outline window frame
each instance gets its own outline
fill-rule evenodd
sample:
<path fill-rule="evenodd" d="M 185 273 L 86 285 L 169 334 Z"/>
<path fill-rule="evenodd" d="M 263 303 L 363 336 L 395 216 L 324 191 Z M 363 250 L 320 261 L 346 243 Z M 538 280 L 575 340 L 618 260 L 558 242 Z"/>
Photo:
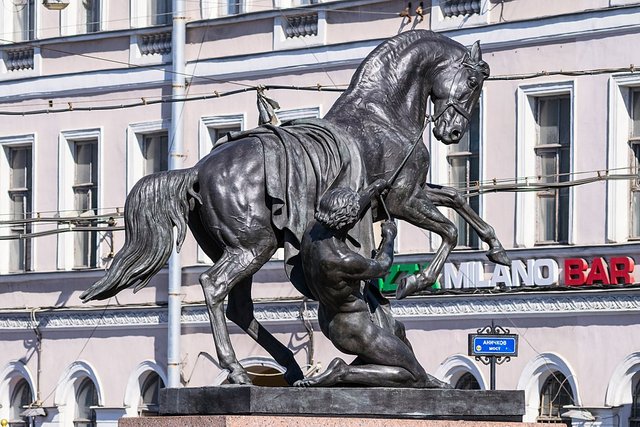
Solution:
<path fill-rule="evenodd" d="M 536 98 L 569 95 L 570 122 L 569 127 L 569 175 L 575 171 L 575 125 L 577 121 L 575 105 L 575 97 L 574 80 L 569 81 L 520 86 L 517 91 L 517 122 L 516 175 L 518 179 L 518 184 L 524 185 L 529 184 L 530 180 L 537 182 L 537 155 L 535 163 L 530 160 L 535 151 L 538 138 L 536 110 Z M 537 192 L 516 192 L 516 247 L 533 247 L 539 244 L 559 245 L 564 244 L 573 245 L 576 240 L 575 231 L 576 217 L 577 213 L 575 209 L 575 191 L 573 187 L 568 187 L 567 226 L 567 239 L 564 243 L 552 242 L 537 243 L 537 236 L 538 231 L 537 222 Z"/>
<path fill-rule="evenodd" d="M 157 14 L 152 15 L 149 2 L 154 0 L 130 0 L 130 24 L 132 28 L 163 27 L 172 26 L 172 20 L 173 10 L 171 13 L 167 13 L 162 22 L 155 21 Z M 165 2 L 171 9 L 172 5 L 171 0 L 159 0 Z"/>
<path fill-rule="evenodd" d="M 640 89 L 640 77 L 636 74 L 623 73 L 612 75 L 609 79 L 608 136 L 607 168 L 610 175 L 629 174 L 630 153 L 629 139 L 632 122 L 631 109 L 632 91 Z M 620 206 L 631 206 L 631 179 L 612 179 L 607 181 L 606 210 L 606 233 L 607 243 L 621 243 L 638 241 L 631 236 L 631 217 L 629 209 L 620 209 Z"/>
<path fill-rule="evenodd" d="M 60 217 L 69 216 L 77 216 L 74 187 L 76 186 L 75 177 L 75 144 L 95 141 L 96 147 L 97 164 L 96 168 L 97 184 L 96 199 L 97 205 L 94 210 L 98 213 L 103 205 L 103 183 L 104 183 L 102 159 L 103 159 L 102 128 L 64 131 L 59 134 L 59 146 L 58 151 L 59 155 L 58 192 L 58 209 Z M 79 268 L 99 268 L 103 265 L 100 255 L 101 248 L 100 239 L 95 235 L 95 253 L 90 259 L 94 260 L 95 265 L 87 267 L 75 267 L 75 236 L 76 232 L 58 234 L 58 244 L 57 265 L 60 270 L 73 270 Z"/>
<path fill-rule="evenodd" d="M 563 402 L 558 402 L 563 391 L 569 396 L 569 405 L 573 405 L 575 401 L 574 393 L 570 383 L 564 374 L 558 371 L 552 371 L 544 380 L 540 386 L 538 414 L 537 422 L 545 423 L 564 424 L 571 427 L 571 418 L 563 417 L 561 415 L 562 408 L 568 405 L 563 405 Z M 549 404 L 547 413 L 542 413 L 545 405 Z M 548 397 L 547 395 L 551 396 L 551 400 L 547 401 Z M 557 409 L 557 417 L 553 414 Z M 557 407 L 553 404 L 557 402 Z M 552 387 L 558 387 L 557 390 Z M 562 382 L 559 378 L 563 378 Z"/>
<path fill-rule="evenodd" d="M 534 96 L 535 107 L 536 133 L 536 141 L 533 148 L 536 159 L 535 175 L 542 178 L 537 181 L 550 183 L 561 182 L 570 178 L 564 174 L 571 173 L 570 162 L 572 158 L 569 157 L 569 171 L 562 172 L 564 157 L 571 155 L 571 98 L 565 94 L 546 96 Z M 544 189 L 536 192 L 536 230 L 535 245 L 567 244 L 568 240 L 568 234 L 566 239 L 561 234 L 561 218 L 566 208 L 562 206 L 561 199 L 567 196 L 568 189 L 564 188 Z M 561 140 L 561 124 L 558 122 L 558 142 L 542 141 L 540 120 L 542 116 L 542 101 L 561 101 L 567 98 L 569 105 L 569 121 L 568 125 L 569 137 L 568 144 L 564 145 Z M 542 200 L 553 200 L 554 208 L 554 226 L 551 238 L 541 237 L 549 234 L 549 230 L 539 221 L 542 207 Z M 554 163 L 553 178 L 544 179 L 542 162 L 544 154 L 552 153 Z M 558 120 L 561 113 L 560 105 L 558 105 Z M 568 222 L 570 213 L 566 212 Z M 567 228 L 568 224 L 563 224 L 563 228 Z"/>
<path fill-rule="evenodd" d="M 158 134 L 166 132 L 168 140 L 171 137 L 170 132 L 170 119 L 164 119 L 162 120 L 150 121 L 130 124 L 127 128 L 127 138 L 126 145 L 127 155 L 126 166 L 127 174 L 126 181 L 127 193 L 131 191 L 136 182 L 145 175 L 145 171 L 144 140 L 146 135 Z"/>
<path fill-rule="evenodd" d="M 17 31 L 14 31 L 14 13 L 17 11 L 12 8 L 7 9 L 3 8 L 0 8 L 0 28 L 5 28 L 5 30 L 1 33 L 4 40 L 10 40 L 14 43 L 29 42 L 38 39 L 38 30 L 39 22 L 38 3 L 36 0 L 26 0 L 31 8 L 33 13 L 29 20 L 29 25 L 34 27 L 26 30 L 27 38 L 24 33 L 20 35 L 20 37 L 17 36 Z"/>
<path fill-rule="evenodd" d="M 37 175 L 36 158 L 35 160 L 36 145 L 35 134 L 22 135 L 5 137 L 0 137 L 0 212 L 9 212 L 12 205 L 9 195 L 10 189 L 9 183 L 10 181 L 11 167 L 8 156 L 9 151 L 15 148 L 30 147 L 31 151 L 31 156 L 30 160 L 31 166 L 31 186 L 29 190 L 29 203 L 31 212 L 36 212 L 36 200 L 34 196 L 36 193 Z M 17 273 L 21 273 L 25 271 L 34 271 L 36 264 L 36 253 L 35 248 L 37 239 L 30 239 L 28 251 L 29 249 L 30 262 L 29 269 L 20 271 L 11 271 L 9 257 L 0 257 L 0 274 Z M 10 241 L 0 241 L 0 253 L 9 253 L 11 246 Z M 0 229 L 2 235 L 12 234 L 9 228 Z M 33 227 L 29 226 L 27 232 L 31 231 Z"/>

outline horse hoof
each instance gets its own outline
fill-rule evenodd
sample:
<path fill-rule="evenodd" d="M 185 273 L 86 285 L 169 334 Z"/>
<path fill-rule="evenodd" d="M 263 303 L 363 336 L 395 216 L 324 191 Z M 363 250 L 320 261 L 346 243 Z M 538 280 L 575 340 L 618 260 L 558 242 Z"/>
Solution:
<path fill-rule="evenodd" d="M 253 385 L 252 381 L 246 372 L 242 371 L 243 372 L 233 372 L 228 375 L 228 379 L 229 383 L 233 384 L 246 385 Z"/>
<path fill-rule="evenodd" d="M 294 385 L 294 386 L 300 381 L 304 379 L 304 375 L 300 368 L 296 365 L 297 366 L 288 368 L 284 374 L 284 378 L 286 382 L 290 385 Z"/>
<path fill-rule="evenodd" d="M 487 252 L 487 258 L 494 263 L 503 265 L 507 266 L 511 266 L 511 261 L 506 252 L 502 247 L 494 248 Z"/>
<path fill-rule="evenodd" d="M 413 294 L 417 289 L 418 285 L 418 281 L 416 275 L 411 275 L 401 279 L 397 289 L 396 290 L 396 299 L 402 299 L 409 295 Z"/>

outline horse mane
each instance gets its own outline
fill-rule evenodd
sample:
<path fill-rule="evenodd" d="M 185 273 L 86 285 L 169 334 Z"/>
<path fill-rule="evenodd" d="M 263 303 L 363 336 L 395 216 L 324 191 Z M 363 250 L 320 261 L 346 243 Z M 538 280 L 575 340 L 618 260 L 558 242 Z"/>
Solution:
<path fill-rule="evenodd" d="M 359 67 L 354 74 L 350 84 L 349 89 L 353 89 L 357 87 L 367 88 L 380 85 L 380 79 L 389 80 L 385 83 L 395 84 L 400 80 L 400 76 L 405 74 L 406 70 L 396 66 L 404 55 L 405 50 L 418 42 L 425 41 L 434 41 L 436 40 L 456 48 L 462 52 L 466 51 L 466 48 L 460 44 L 452 40 L 434 32 L 425 30 L 412 30 L 401 34 L 386 41 L 373 50 L 371 53 Z M 385 69 L 385 73 L 380 73 L 381 69 Z"/>

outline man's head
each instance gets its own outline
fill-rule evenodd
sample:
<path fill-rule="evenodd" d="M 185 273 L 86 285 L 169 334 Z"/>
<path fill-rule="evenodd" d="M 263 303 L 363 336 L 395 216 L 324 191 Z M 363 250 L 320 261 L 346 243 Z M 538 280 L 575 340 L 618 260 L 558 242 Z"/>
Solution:
<path fill-rule="evenodd" d="M 360 197 L 358 193 L 349 188 L 343 187 L 337 187 L 325 193 L 322 197 L 315 213 L 316 220 L 326 227 L 335 230 L 349 229 L 358 221 L 360 210 Z"/>

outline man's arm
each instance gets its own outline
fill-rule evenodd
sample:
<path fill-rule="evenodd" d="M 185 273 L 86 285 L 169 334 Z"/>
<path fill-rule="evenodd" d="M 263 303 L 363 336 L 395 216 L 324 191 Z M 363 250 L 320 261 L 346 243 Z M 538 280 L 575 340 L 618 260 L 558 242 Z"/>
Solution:
<path fill-rule="evenodd" d="M 382 241 L 376 255 L 373 259 L 366 258 L 354 252 L 342 257 L 335 266 L 339 275 L 348 280 L 363 280 L 382 277 L 388 273 L 393 261 L 393 257 L 394 239 L 397 233 L 397 229 L 393 221 L 387 221 L 382 224 Z"/>

